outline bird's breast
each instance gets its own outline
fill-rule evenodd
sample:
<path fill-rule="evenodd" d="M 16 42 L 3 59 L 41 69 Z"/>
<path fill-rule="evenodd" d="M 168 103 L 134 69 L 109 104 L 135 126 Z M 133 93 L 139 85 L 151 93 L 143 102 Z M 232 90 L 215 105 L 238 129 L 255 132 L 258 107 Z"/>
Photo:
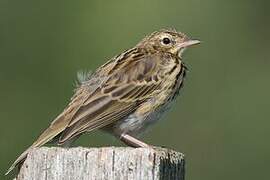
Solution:
<path fill-rule="evenodd" d="M 170 108 L 174 100 L 178 94 L 183 82 L 185 70 L 183 65 L 179 64 L 170 75 L 164 80 L 163 89 L 153 97 L 146 102 L 140 105 L 136 111 L 128 116 L 124 120 L 117 122 L 114 126 L 115 133 L 118 134 L 126 133 L 135 136 L 142 134 L 150 126 L 159 120 Z"/>

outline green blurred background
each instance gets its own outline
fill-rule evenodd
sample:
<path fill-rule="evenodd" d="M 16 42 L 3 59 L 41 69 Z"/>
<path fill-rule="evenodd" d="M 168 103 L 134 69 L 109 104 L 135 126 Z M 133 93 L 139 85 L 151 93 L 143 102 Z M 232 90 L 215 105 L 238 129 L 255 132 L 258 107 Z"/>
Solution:
<path fill-rule="evenodd" d="M 93 70 L 113 56 L 133 46 L 142 38 L 153 31 L 168 27 L 172 27 L 204 42 L 200 45 L 189 50 L 184 54 L 184 59 L 190 70 L 181 96 L 170 113 L 151 130 L 144 138 L 146 142 L 156 145 L 165 146 L 185 153 L 187 162 L 186 167 L 186 177 L 190 180 L 261 179 L 269 179 L 270 145 L 269 141 L 270 133 L 269 95 L 270 89 L 270 54 L 269 36 L 270 30 L 270 1 L 266 0 L 224 0 L 138 1 L 102 1 L 62 0 L 58 1 L 18 0 L 0 0 L 0 122 L 0 171 L 2 175 L 14 159 L 48 126 L 50 122 L 65 106 L 72 95 L 76 77 L 76 71 L 81 70 Z M 116 140 L 104 134 L 99 132 L 82 136 L 75 145 L 88 146 L 98 146 L 123 145 Z"/>

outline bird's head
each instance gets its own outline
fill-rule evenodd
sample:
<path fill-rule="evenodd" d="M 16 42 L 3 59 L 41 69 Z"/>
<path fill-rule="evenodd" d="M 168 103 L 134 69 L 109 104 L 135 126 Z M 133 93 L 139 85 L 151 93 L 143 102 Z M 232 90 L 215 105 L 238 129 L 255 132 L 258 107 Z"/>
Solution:
<path fill-rule="evenodd" d="M 178 32 L 174 30 L 161 30 L 156 32 L 155 32 L 143 39 L 137 46 L 138 46 L 142 48 L 146 48 L 151 51 L 154 52 L 163 52 L 170 53 L 177 56 L 181 58 L 181 56 L 183 52 L 186 48 L 200 43 L 200 41 L 198 40 L 193 40 L 189 38 L 184 34 L 180 32 Z"/>

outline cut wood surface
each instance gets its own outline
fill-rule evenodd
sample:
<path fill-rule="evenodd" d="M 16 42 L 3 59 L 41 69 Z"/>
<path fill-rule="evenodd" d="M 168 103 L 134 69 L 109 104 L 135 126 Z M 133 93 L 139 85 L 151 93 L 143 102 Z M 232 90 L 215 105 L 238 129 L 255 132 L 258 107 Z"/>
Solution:
<path fill-rule="evenodd" d="M 34 149 L 30 152 L 19 173 L 16 179 L 19 180 L 184 180 L 184 154 L 163 148 L 156 148 L 152 149 L 148 148 L 113 147 L 95 148 L 88 148 L 78 147 L 74 148 L 44 147 Z"/>

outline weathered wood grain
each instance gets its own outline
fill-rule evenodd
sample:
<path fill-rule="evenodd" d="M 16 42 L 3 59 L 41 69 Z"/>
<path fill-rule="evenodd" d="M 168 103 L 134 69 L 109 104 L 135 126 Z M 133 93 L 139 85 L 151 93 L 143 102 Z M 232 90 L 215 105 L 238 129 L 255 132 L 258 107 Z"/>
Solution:
<path fill-rule="evenodd" d="M 184 157 L 181 153 L 166 149 L 160 148 L 151 149 L 145 148 L 114 147 L 94 148 L 84 148 L 80 147 L 67 149 L 55 147 L 47 148 L 49 147 L 44 147 L 38 148 L 30 152 L 17 177 L 17 180 L 184 180 Z"/>

